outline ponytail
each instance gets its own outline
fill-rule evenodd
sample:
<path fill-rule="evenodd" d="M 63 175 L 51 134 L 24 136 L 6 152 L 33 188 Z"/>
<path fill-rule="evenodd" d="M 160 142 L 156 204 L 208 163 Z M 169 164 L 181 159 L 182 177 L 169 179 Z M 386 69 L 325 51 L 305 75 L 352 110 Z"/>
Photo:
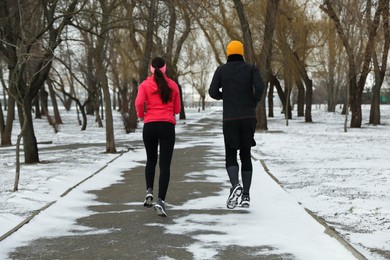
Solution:
<path fill-rule="evenodd" d="M 165 67 L 165 62 L 162 58 L 158 57 L 157 57 L 152 60 L 152 66 L 151 66 L 154 70 L 154 80 L 156 83 L 158 87 L 157 91 L 155 93 L 160 95 L 161 99 L 163 103 L 164 104 L 168 103 L 171 99 L 171 94 L 172 90 L 171 89 L 168 85 L 168 83 L 164 75 L 162 70 L 164 69 L 165 71 L 164 65 Z"/>

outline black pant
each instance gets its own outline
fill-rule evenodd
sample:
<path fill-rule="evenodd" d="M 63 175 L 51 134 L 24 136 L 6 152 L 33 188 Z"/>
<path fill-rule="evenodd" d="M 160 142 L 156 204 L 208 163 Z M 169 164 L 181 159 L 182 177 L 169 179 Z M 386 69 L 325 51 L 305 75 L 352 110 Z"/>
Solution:
<path fill-rule="evenodd" d="M 166 195 L 168 188 L 170 176 L 170 168 L 173 152 L 175 141 L 175 128 L 174 124 L 167 122 L 151 122 L 145 124 L 143 128 L 143 139 L 146 151 L 147 157 L 147 161 L 145 169 L 146 188 L 153 188 L 155 175 L 155 170 L 158 158 L 158 147 L 160 144 L 160 151 L 159 164 L 160 170 L 159 183 L 158 198 L 165 200 Z"/>
<path fill-rule="evenodd" d="M 226 169 L 232 166 L 239 166 L 237 160 L 237 153 L 238 149 L 241 162 L 241 173 L 244 189 L 244 194 L 249 194 L 249 190 L 251 185 L 252 173 L 253 169 L 251 159 L 251 147 L 255 145 L 254 136 L 256 124 L 256 118 L 248 118 L 244 119 L 225 121 L 223 123 L 223 130 L 225 146 L 225 157 Z"/>

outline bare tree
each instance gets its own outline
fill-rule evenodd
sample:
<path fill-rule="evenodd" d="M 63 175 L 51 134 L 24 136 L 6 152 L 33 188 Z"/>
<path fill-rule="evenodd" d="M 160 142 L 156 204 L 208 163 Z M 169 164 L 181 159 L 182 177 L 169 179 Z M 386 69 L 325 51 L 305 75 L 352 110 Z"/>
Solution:
<path fill-rule="evenodd" d="M 380 39 L 378 39 L 377 49 L 379 49 L 379 53 L 376 49 L 373 54 L 373 62 L 374 68 L 375 82 L 372 91 L 372 99 L 370 113 L 369 123 L 375 125 L 379 125 L 381 121 L 380 118 L 380 95 L 381 89 L 384 79 L 387 68 L 388 55 L 390 46 L 389 15 L 389 1 L 387 1 L 382 12 L 382 18 L 383 22 L 382 25 L 382 33 Z M 378 54 L 382 54 L 382 58 L 378 57 Z M 381 64 L 379 63 L 379 59 L 381 60 Z M 381 45 L 383 50 L 380 50 Z"/>
<path fill-rule="evenodd" d="M 77 10 L 78 1 L 71 1 L 63 10 L 59 2 L 51 3 L 44 1 L 37 3 L 33 1 L 25 1 L 22 7 L 19 2 L 11 1 L 0 1 L 0 17 L 4 22 L 0 24 L 2 39 L 0 46 L 0 51 L 6 58 L 10 73 L 8 93 L 14 98 L 19 107 L 19 115 L 21 127 L 21 131 L 17 138 L 16 161 L 16 173 L 14 191 L 18 190 L 19 177 L 20 173 L 19 154 L 19 145 L 22 138 L 23 138 L 24 155 L 26 163 L 32 163 L 39 162 L 38 148 L 33 126 L 31 111 L 32 102 L 43 85 L 50 71 L 55 50 L 61 42 L 61 33 L 67 25 L 69 25 L 73 16 Z M 31 10 L 35 10 L 36 16 L 30 16 Z M 57 12 L 62 12 L 62 15 L 57 16 Z M 29 17 L 38 20 L 28 20 Z M 34 27 L 39 24 L 42 27 Z"/>
<path fill-rule="evenodd" d="M 205 102 L 208 91 L 208 85 L 210 76 L 209 73 L 209 60 L 204 58 L 204 53 L 207 53 L 207 49 L 199 44 L 199 46 L 195 46 L 192 44 L 188 44 L 186 50 L 185 50 L 187 58 L 185 67 L 188 68 L 184 75 L 182 75 L 185 81 L 189 84 L 195 89 L 199 96 L 199 109 L 205 110 L 206 104 Z M 195 41 L 199 36 L 196 32 L 191 34 L 189 41 L 191 42 Z"/>
<path fill-rule="evenodd" d="M 328 94 L 328 109 L 327 107 L 328 112 L 335 112 L 336 103 L 335 98 L 335 83 L 336 55 L 336 43 L 335 36 L 336 34 L 334 25 L 331 23 L 326 23 L 328 29 L 329 27 L 328 36 L 329 34 L 328 41 L 328 54 L 329 52 L 328 61 L 328 82 L 327 86 Z"/>
<path fill-rule="evenodd" d="M 248 20 L 246 19 L 247 15 L 245 14 L 244 7 L 241 1 L 242 0 L 234 0 L 234 5 L 238 15 L 240 21 L 243 37 L 245 51 L 244 53 L 246 61 L 251 62 L 249 63 L 255 64 L 256 58 L 255 60 L 255 55 L 252 35 Z"/>
<path fill-rule="evenodd" d="M 268 129 L 266 117 L 266 107 L 265 100 L 266 96 L 265 94 L 267 90 L 268 84 L 270 82 L 269 75 L 272 74 L 271 64 L 273 48 L 273 41 L 275 29 L 276 22 L 276 18 L 278 14 L 279 6 L 279 0 L 268 0 L 267 3 L 266 14 L 263 41 L 263 45 L 262 50 L 259 57 L 259 61 L 261 74 L 266 88 L 261 101 L 257 109 L 258 129 Z M 269 99 L 273 99 L 273 96 L 269 96 Z M 273 102 L 269 101 L 271 106 Z M 269 108 L 270 112 L 271 110 L 270 106 Z M 260 61 L 263 60 L 263 62 Z"/>
<path fill-rule="evenodd" d="M 388 0 L 379 0 L 373 19 L 369 27 L 367 27 L 367 41 L 364 48 L 364 53 L 361 59 L 358 59 L 355 54 L 344 25 L 343 25 L 341 20 L 334 7 L 334 2 L 329 0 L 325 0 L 321 8 L 334 22 L 339 36 L 342 42 L 348 57 L 349 73 L 348 71 L 349 85 L 349 102 L 351 106 L 351 111 L 352 113 L 350 126 L 354 128 L 360 128 L 362 121 L 362 112 L 361 108 L 362 96 L 368 73 L 370 72 L 370 65 L 376 40 L 377 32 L 380 22 L 381 13 L 384 11 L 386 6 L 388 6 Z M 370 7 L 366 10 L 370 11 Z"/>
<path fill-rule="evenodd" d="M 106 153 L 116 153 L 115 143 L 112 111 L 111 100 L 109 85 L 106 72 L 105 61 L 106 48 L 107 40 L 110 28 L 110 16 L 118 4 L 117 1 L 99 0 L 100 6 L 102 12 L 98 30 L 97 34 L 98 34 L 95 52 L 95 61 L 97 76 L 100 85 L 103 91 L 104 106 L 106 126 Z"/>
<path fill-rule="evenodd" d="M 178 65 L 180 56 L 181 57 L 183 46 L 189 35 L 192 29 L 192 27 L 189 9 L 189 5 L 181 1 L 175 0 L 170 0 L 166 2 L 169 17 L 168 30 L 168 34 L 163 34 L 158 37 L 158 42 L 167 42 L 166 46 L 160 51 L 164 54 L 167 64 L 168 74 L 172 79 L 178 83 L 179 90 L 180 94 L 181 106 L 181 111 L 179 117 L 181 119 L 186 119 L 184 102 L 183 97 L 183 92 L 182 87 L 179 81 L 179 76 L 180 74 Z"/>
<path fill-rule="evenodd" d="M 38 4 L 31 2 L 25 2 L 20 7 L 19 2 L 11 1 L 1 1 L 1 16 L 4 21 L 1 25 L 3 40 L 0 46 L 0 50 L 6 58 L 10 72 L 9 85 L 9 93 L 16 101 L 20 107 L 20 118 L 23 131 L 25 163 L 33 163 L 39 161 L 38 151 L 32 123 L 31 110 L 32 101 L 35 97 L 42 86 L 50 70 L 55 48 L 58 46 L 61 40 L 60 35 L 65 26 L 69 24 L 74 13 L 76 11 L 77 1 L 72 1 L 63 11 L 63 16 L 55 16 L 55 11 L 60 11 L 58 3 L 49 5 L 44 1 Z M 35 9 L 37 14 L 41 13 L 45 23 L 43 27 L 39 28 L 28 28 L 35 25 L 34 21 L 24 20 L 28 17 L 36 18 L 40 15 L 34 16 L 27 15 L 30 11 Z M 33 61 L 35 67 L 29 67 L 29 61 Z M 33 73 L 28 73 L 31 77 L 26 77 L 27 71 L 33 71 Z M 32 52 L 37 50 L 39 45 L 40 53 Z"/>

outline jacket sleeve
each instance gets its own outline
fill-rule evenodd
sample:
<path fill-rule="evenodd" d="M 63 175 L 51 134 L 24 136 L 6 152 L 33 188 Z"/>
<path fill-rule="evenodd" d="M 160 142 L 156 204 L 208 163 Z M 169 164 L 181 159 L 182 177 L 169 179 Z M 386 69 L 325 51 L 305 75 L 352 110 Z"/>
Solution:
<path fill-rule="evenodd" d="M 261 100 L 263 94 L 264 88 L 264 84 L 259 71 L 257 67 L 255 66 L 253 66 L 252 73 L 252 82 L 254 90 L 254 97 L 256 104 Z"/>
<path fill-rule="evenodd" d="M 144 108 L 146 100 L 146 97 L 144 88 L 143 83 L 141 83 L 138 88 L 138 91 L 137 96 L 135 102 L 135 106 L 138 118 L 144 118 Z"/>
<path fill-rule="evenodd" d="M 220 67 L 219 66 L 215 72 L 210 85 L 209 92 L 210 97 L 214 99 L 218 100 L 222 99 L 222 92 L 219 90 L 222 88 L 221 83 L 220 71 Z"/>

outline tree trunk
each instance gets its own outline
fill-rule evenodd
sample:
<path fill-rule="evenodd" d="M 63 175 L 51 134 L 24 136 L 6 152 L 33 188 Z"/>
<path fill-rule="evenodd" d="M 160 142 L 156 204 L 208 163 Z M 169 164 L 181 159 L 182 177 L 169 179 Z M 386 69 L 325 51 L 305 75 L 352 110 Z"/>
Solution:
<path fill-rule="evenodd" d="M 235 8 L 237 12 L 240 21 L 242 33 L 243 34 L 244 50 L 245 60 L 250 63 L 256 64 L 255 51 L 254 53 L 253 40 L 248 21 L 241 0 L 233 0 Z M 258 110 L 260 109 L 256 108 L 257 114 L 262 112 L 262 115 L 260 116 L 261 120 L 258 120 L 256 128 L 263 130 L 267 130 L 266 116 L 265 114 L 265 103 L 263 99 L 265 100 L 265 95 L 267 87 L 266 82 L 264 85 L 264 93 L 261 101 L 258 107 L 264 107 L 264 109 Z M 255 116 L 259 117 L 259 115 Z M 265 121 L 264 119 L 265 116 Z"/>
<path fill-rule="evenodd" d="M 179 91 L 180 97 L 181 108 L 182 107 L 184 107 L 183 94 L 182 88 L 180 84 L 178 84 Z M 184 108 L 183 110 L 182 108 L 179 115 L 179 119 L 184 120 L 186 119 L 186 116 Z"/>
<path fill-rule="evenodd" d="M 38 151 L 37 142 L 34 131 L 32 115 L 31 111 L 31 107 L 32 103 L 30 98 L 25 98 L 22 105 L 18 105 L 19 109 L 18 108 L 19 120 L 21 129 L 25 129 L 22 133 L 23 139 L 24 159 L 26 164 L 37 163 L 39 162 L 39 156 Z"/>
<path fill-rule="evenodd" d="M 373 96 L 372 97 L 370 112 L 369 124 L 378 125 L 380 125 L 381 122 L 380 117 L 380 93 L 381 85 L 375 81 L 375 83 L 372 92 Z"/>
<path fill-rule="evenodd" d="M 288 119 L 292 119 L 292 113 L 291 98 L 291 94 L 292 86 L 290 85 L 286 85 L 285 90 L 286 94 L 287 92 L 286 99 L 286 107 L 284 109 L 285 113 L 285 117 L 287 121 L 287 126 L 288 124 Z"/>
<path fill-rule="evenodd" d="M 1 134 L 1 146 L 11 146 L 12 144 L 11 138 L 12 136 L 13 123 L 15 118 L 15 99 L 11 96 L 9 96 L 8 101 L 7 117 L 5 121 L 4 131 Z"/>
<path fill-rule="evenodd" d="M 93 103 L 94 111 L 93 115 L 95 115 L 95 122 L 99 123 L 98 124 L 98 127 L 103 128 L 104 126 L 102 120 L 103 120 L 101 115 L 100 112 L 101 94 L 96 94 L 95 99 L 92 103 Z M 101 92 L 101 88 L 99 88 L 100 91 L 98 92 Z"/>
<path fill-rule="evenodd" d="M 27 111 L 23 108 L 21 113 L 19 114 L 22 114 L 23 122 L 20 124 L 22 125 L 20 133 L 18 135 L 16 145 L 16 157 L 15 178 L 13 191 L 15 192 L 18 191 L 20 176 L 20 143 L 25 131 L 26 131 L 28 123 L 28 119 Z"/>
<path fill-rule="evenodd" d="M 253 41 L 250 28 L 249 23 L 246 17 L 243 5 L 241 1 L 242 0 L 233 0 L 235 8 L 237 12 L 240 21 L 243 37 L 244 46 L 245 52 L 244 50 L 245 60 L 248 62 L 254 64 L 256 63 L 255 54 L 253 45 Z"/>
<path fill-rule="evenodd" d="M 130 101 L 129 116 L 129 125 L 131 132 L 134 132 L 137 127 L 137 117 L 135 105 L 135 100 L 137 95 L 138 89 L 138 85 L 136 80 L 133 80 L 132 85 L 131 97 Z"/>
<path fill-rule="evenodd" d="M 357 88 L 355 93 L 353 93 L 354 99 L 351 110 L 352 112 L 351 123 L 351 127 L 360 128 L 362 123 L 362 110 L 361 108 L 362 96 L 367 76 L 370 71 L 370 65 L 372 58 L 376 41 L 377 29 L 379 26 L 381 13 L 388 4 L 389 0 L 380 0 L 377 9 L 375 13 L 374 18 L 369 29 L 368 42 L 367 42 L 364 54 L 363 61 L 362 71 L 361 71 L 359 80 L 357 83 Z"/>
<path fill-rule="evenodd" d="M 284 92 L 280 83 L 276 76 L 269 74 L 270 84 L 274 86 L 277 90 L 278 95 L 280 100 L 282 103 L 282 113 L 287 113 L 286 111 L 291 111 L 289 112 L 290 114 L 292 109 L 290 104 L 287 104 L 287 98 L 285 92 Z M 288 109 L 287 107 L 288 105 Z"/>
<path fill-rule="evenodd" d="M 110 95 L 109 91 L 108 82 L 102 85 L 103 89 L 104 101 L 105 114 L 106 126 L 106 152 L 109 153 L 114 153 L 116 152 L 115 143 L 114 130 L 113 119 L 111 103 Z M 105 75 L 104 78 L 106 78 Z"/>
<path fill-rule="evenodd" d="M 116 94 L 118 90 L 117 91 L 118 85 L 114 83 L 113 88 L 113 98 L 112 105 L 112 109 L 115 111 L 117 107 L 117 98 Z"/>
<path fill-rule="evenodd" d="M 90 40 L 89 35 L 82 34 L 86 46 L 86 54 L 85 56 L 86 60 L 82 67 L 84 71 L 86 84 L 87 88 L 89 102 L 85 104 L 85 112 L 89 115 L 94 115 L 96 111 L 96 106 L 98 105 L 99 93 L 98 95 L 99 83 L 97 77 L 95 55 L 95 49 L 93 48 L 94 44 L 91 43 L 95 40 Z M 73 83 L 71 86 L 71 90 L 75 90 Z"/>
<path fill-rule="evenodd" d="M 336 56 L 335 36 L 336 36 L 335 30 L 333 25 L 329 25 L 329 35 L 328 45 L 329 53 L 328 72 L 327 91 L 328 96 L 327 103 L 327 111 L 330 112 L 335 112 L 335 108 L 336 104 L 335 99 L 335 78 Z"/>
<path fill-rule="evenodd" d="M 54 120 L 57 125 L 63 123 L 60 114 L 58 107 L 58 105 L 55 93 L 53 87 L 53 85 L 50 79 L 47 80 L 48 84 L 49 93 L 51 101 L 53 108 L 54 116 Z"/>
<path fill-rule="evenodd" d="M 345 94 L 346 96 L 344 104 L 343 111 L 345 116 L 344 127 L 344 132 L 347 132 L 347 127 L 349 111 L 349 107 L 350 93 L 350 88 L 347 87 L 346 90 L 346 94 Z"/>
<path fill-rule="evenodd" d="M 279 0 L 267 0 L 264 34 L 263 39 L 263 46 L 259 57 L 258 58 L 258 63 L 264 84 L 264 92 L 261 100 L 257 108 L 257 129 L 264 130 L 268 129 L 266 109 L 266 96 L 269 80 L 268 76 L 271 75 L 271 68 L 272 48 L 273 38 L 279 6 Z"/>
<path fill-rule="evenodd" d="M 33 99 L 33 102 L 32 103 L 35 109 L 35 118 L 40 119 L 42 118 L 42 114 L 41 111 L 42 111 L 40 107 L 40 98 L 41 97 L 37 96 Z"/>
<path fill-rule="evenodd" d="M 270 86 L 268 92 L 268 117 L 274 117 L 274 101 L 273 103 L 274 95 L 274 84 L 273 86 L 271 82 L 270 81 Z"/>
<path fill-rule="evenodd" d="M 390 44 L 389 18 L 389 3 L 388 0 L 382 13 L 383 21 L 383 25 L 384 41 L 382 55 L 382 61 L 381 67 L 378 63 L 376 52 L 374 50 L 373 56 L 373 60 L 375 76 L 375 83 L 372 91 L 373 95 L 371 105 L 369 123 L 375 125 L 379 125 L 381 116 L 380 115 L 380 95 L 381 89 L 384 79 L 387 67 L 387 63 Z"/>
<path fill-rule="evenodd" d="M 178 80 L 178 70 L 177 66 L 180 54 L 184 44 L 190 33 L 192 29 L 192 21 L 188 13 L 188 4 L 179 4 L 183 13 L 182 16 L 184 20 L 184 29 L 180 30 L 182 34 L 179 36 L 176 29 L 177 25 L 177 18 L 176 9 L 179 1 L 171 0 L 167 1 L 167 2 L 170 16 L 169 27 L 166 49 L 165 53 L 166 53 L 167 70 L 170 75 L 168 74 L 178 85 L 180 94 L 181 104 L 181 110 L 179 116 L 179 120 L 185 120 L 186 116 L 182 90 Z M 176 36 L 176 47 L 174 50 L 174 40 Z M 185 5 L 187 8 L 183 8 L 183 5 Z"/>
<path fill-rule="evenodd" d="M 120 97 L 118 98 L 119 104 L 119 110 L 121 114 L 124 127 L 127 134 L 133 131 L 130 126 L 129 113 L 130 113 L 129 109 L 128 90 L 128 86 L 126 82 L 125 85 L 120 88 L 118 88 L 120 92 Z"/>
<path fill-rule="evenodd" d="M 46 88 L 42 87 L 39 92 L 40 108 L 40 115 L 43 116 L 48 116 L 48 92 L 44 89 Z M 36 100 L 38 100 L 37 98 Z M 40 116 L 39 118 L 41 118 Z"/>
<path fill-rule="evenodd" d="M 1 140 L 3 139 L 3 135 L 5 127 L 5 123 L 3 111 L 3 106 L 1 100 L 0 101 L 0 136 Z"/>
<path fill-rule="evenodd" d="M 377 58 L 375 51 L 373 57 L 374 70 L 375 80 L 374 85 L 372 89 L 372 97 L 370 113 L 369 123 L 375 125 L 379 125 L 380 123 L 380 92 L 384 77 L 384 73 L 382 77 Z"/>
<path fill-rule="evenodd" d="M 307 79 L 307 81 L 305 81 L 306 89 L 306 100 L 305 117 L 305 122 L 307 123 L 311 123 L 312 121 L 312 113 L 311 115 L 312 104 L 313 86 L 312 81 L 311 79 Z"/>
<path fill-rule="evenodd" d="M 98 79 L 103 92 L 104 110 L 105 119 L 106 123 L 106 153 L 116 153 L 115 143 L 114 130 L 112 110 L 111 99 L 107 76 L 104 66 L 105 49 L 104 47 L 106 43 L 110 15 L 113 10 L 113 6 L 107 6 L 107 2 L 103 0 L 100 0 L 102 10 L 101 33 L 97 39 L 95 55 L 96 69 Z M 115 2 L 112 3 L 115 5 Z"/>
<path fill-rule="evenodd" d="M 157 13 L 157 0 L 151 0 L 150 3 L 149 13 L 147 22 L 146 37 L 145 41 L 146 41 L 144 50 L 143 55 L 140 61 L 139 70 L 139 80 L 140 82 L 144 81 L 147 77 L 149 69 L 149 64 L 152 56 L 153 46 L 153 37 L 155 25 L 154 21 Z"/>
<path fill-rule="evenodd" d="M 3 65 L 1 61 L 0 64 L 0 81 L 2 86 L 3 92 L 3 98 L 4 104 L 1 104 L 4 106 L 4 110 L 8 109 L 7 108 L 7 97 L 6 84 L 4 80 L 3 71 Z"/>
<path fill-rule="evenodd" d="M 85 106 L 79 105 L 80 111 L 82 116 L 82 120 L 81 131 L 85 131 L 87 127 L 87 115 Z"/>
<path fill-rule="evenodd" d="M 304 110 L 305 106 L 305 89 L 303 84 L 301 80 L 302 79 L 298 79 L 297 78 L 296 83 L 298 90 L 298 97 L 297 112 L 297 116 L 299 117 L 303 117 L 305 114 Z"/>

